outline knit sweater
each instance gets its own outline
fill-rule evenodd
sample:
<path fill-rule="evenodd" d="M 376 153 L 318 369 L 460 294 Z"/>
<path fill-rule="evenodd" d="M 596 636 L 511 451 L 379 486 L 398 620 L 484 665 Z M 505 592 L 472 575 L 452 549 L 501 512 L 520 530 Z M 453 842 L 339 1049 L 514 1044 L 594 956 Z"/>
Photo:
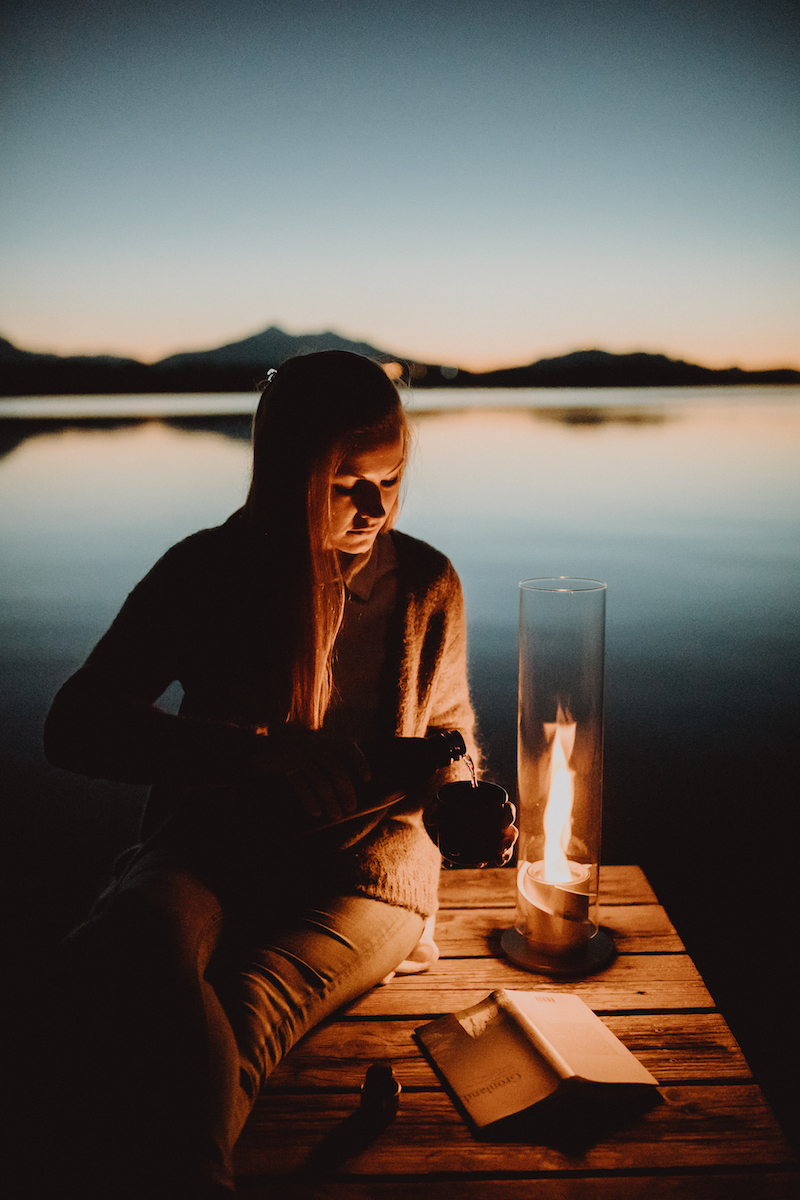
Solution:
<path fill-rule="evenodd" d="M 142 841 L 168 836 L 175 847 L 222 846 L 243 799 L 265 786 L 253 777 L 252 750 L 269 709 L 270 679 L 258 615 L 264 610 L 264 588 L 281 586 L 260 539 L 236 513 L 224 525 L 199 532 L 172 547 L 136 587 L 84 666 L 59 691 L 45 727 L 45 750 L 52 763 L 90 776 L 152 784 L 142 823 Z M 388 634 L 376 728 L 384 736 L 422 737 L 438 729 L 460 729 L 477 762 L 466 672 L 466 636 L 462 594 L 457 574 L 446 557 L 425 543 L 392 530 L 397 566 L 397 603 Z M 273 888 L 319 886 L 366 895 L 428 915 L 435 910 L 440 858 L 422 825 L 422 796 L 414 796 L 383 812 L 350 820 L 322 833 L 291 834 L 291 825 L 273 821 L 257 851 L 258 868 Z M 155 702 L 175 679 L 183 686 L 184 696 L 178 716 L 160 711 Z M 463 767 L 440 773 L 437 782 L 466 773 Z M 248 830 L 248 870 L 252 870 L 253 830 Z"/>

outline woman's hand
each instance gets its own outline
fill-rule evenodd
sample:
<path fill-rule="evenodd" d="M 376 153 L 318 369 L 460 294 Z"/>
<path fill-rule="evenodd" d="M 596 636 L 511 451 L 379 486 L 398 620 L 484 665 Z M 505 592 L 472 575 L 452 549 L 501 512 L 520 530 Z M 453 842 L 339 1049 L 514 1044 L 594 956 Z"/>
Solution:
<path fill-rule="evenodd" d="M 297 725 L 287 725 L 259 737 L 253 761 L 256 775 L 281 780 L 314 824 L 323 826 L 341 821 L 356 812 L 358 788 L 371 780 L 371 771 L 366 758 L 355 743 Z"/>
<path fill-rule="evenodd" d="M 503 835 L 501 849 L 497 859 L 493 865 L 504 866 L 511 861 L 519 835 L 519 830 L 515 823 L 517 815 L 516 806 L 508 800 L 504 806 L 504 819 L 506 823 Z"/>

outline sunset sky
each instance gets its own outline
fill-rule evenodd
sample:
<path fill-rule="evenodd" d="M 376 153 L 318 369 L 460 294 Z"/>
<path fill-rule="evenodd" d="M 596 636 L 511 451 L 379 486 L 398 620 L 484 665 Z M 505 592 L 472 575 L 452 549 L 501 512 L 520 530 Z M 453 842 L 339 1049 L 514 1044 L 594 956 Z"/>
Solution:
<path fill-rule="evenodd" d="M 0 70 L 3 82 L 0 201 L 0 334 L 27 349 L 73 353 L 120 353 L 148 360 L 236 340 L 276 323 L 294 334 L 330 329 L 403 355 L 474 368 L 520 363 L 580 348 L 654 351 L 711 365 L 800 366 L 800 10 L 793 0 L 260 0 L 11 0 Z"/>

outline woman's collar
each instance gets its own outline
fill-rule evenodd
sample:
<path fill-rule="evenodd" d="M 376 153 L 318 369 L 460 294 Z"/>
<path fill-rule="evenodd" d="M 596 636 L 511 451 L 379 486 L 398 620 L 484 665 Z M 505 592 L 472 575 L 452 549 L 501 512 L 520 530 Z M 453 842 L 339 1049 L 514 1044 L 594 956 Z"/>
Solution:
<path fill-rule="evenodd" d="M 397 561 L 394 545 L 389 531 L 381 531 L 377 536 L 370 551 L 361 555 L 341 555 L 341 562 L 343 578 L 348 591 L 352 595 L 363 601 L 369 600 L 376 584 L 383 576 L 396 567 Z"/>

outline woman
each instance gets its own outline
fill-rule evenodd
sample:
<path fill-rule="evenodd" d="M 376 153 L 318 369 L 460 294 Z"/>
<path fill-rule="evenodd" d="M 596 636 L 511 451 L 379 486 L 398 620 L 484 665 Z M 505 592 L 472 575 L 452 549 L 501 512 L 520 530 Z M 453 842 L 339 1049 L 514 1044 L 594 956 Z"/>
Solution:
<path fill-rule="evenodd" d="M 388 809 L 358 811 L 370 768 L 360 746 L 458 728 L 477 762 L 467 681 L 464 615 L 459 582 L 451 564 L 432 547 L 393 530 L 410 437 L 397 390 L 379 366 L 357 355 L 331 351 L 290 359 L 267 382 L 255 419 L 253 477 L 246 503 L 224 525 L 193 535 L 170 550 L 134 590 L 87 662 L 60 690 L 48 719 L 44 740 L 50 762 L 84 774 L 151 785 L 140 838 L 89 919 L 64 944 L 61 1005 L 71 1057 L 61 1068 L 76 1126 L 67 1138 L 85 1193 L 175 1198 L 232 1195 L 232 1149 L 265 1076 L 307 1028 L 389 975 L 411 956 L 435 907 L 439 857 L 421 822 L 426 793 L 410 795 Z M 155 701 L 175 679 L 185 690 L 178 716 L 159 711 Z M 466 768 L 440 772 L 432 788 Z"/>

